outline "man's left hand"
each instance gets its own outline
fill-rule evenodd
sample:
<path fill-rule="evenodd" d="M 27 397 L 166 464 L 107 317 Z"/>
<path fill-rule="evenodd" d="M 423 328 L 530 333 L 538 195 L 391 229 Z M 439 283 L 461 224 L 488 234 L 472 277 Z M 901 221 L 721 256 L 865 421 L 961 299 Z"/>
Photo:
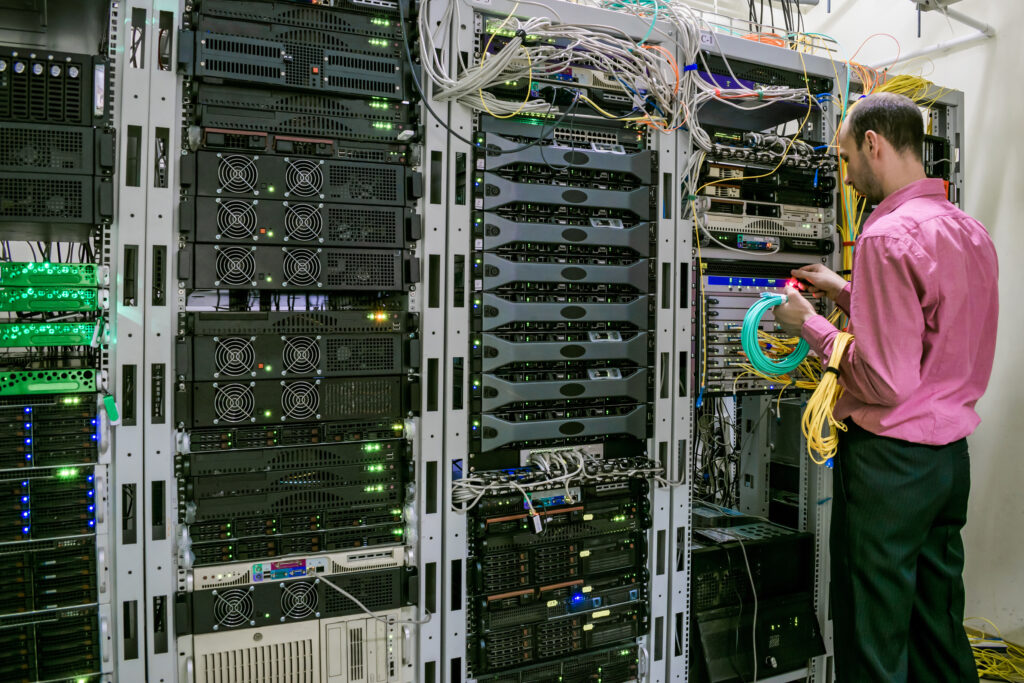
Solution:
<path fill-rule="evenodd" d="M 776 322 L 782 325 L 786 332 L 794 336 L 800 336 L 803 325 L 807 320 L 817 314 L 811 303 L 804 298 L 799 291 L 792 287 L 786 286 L 785 291 L 787 301 L 771 309 Z"/>

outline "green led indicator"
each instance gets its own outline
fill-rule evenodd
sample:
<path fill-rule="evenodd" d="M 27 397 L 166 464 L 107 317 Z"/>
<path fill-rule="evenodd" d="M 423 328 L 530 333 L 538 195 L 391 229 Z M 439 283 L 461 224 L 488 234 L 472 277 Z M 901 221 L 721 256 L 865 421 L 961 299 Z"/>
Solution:
<path fill-rule="evenodd" d="M 391 25 L 391 21 L 385 18 L 375 17 L 371 19 L 371 24 L 379 26 L 384 26 L 386 27 Z"/>
<path fill-rule="evenodd" d="M 71 479 L 76 477 L 79 471 L 75 468 L 63 468 L 57 471 L 56 476 L 61 479 Z"/>
<path fill-rule="evenodd" d="M 270 410 L 265 410 L 264 413 L 264 417 L 268 418 L 272 416 L 272 411 Z"/>
<path fill-rule="evenodd" d="M 368 41 L 371 46 L 378 47 L 389 47 L 389 41 L 382 39 L 378 39 L 372 38 Z"/>
<path fill-rule="evenodd" d="M 375 122 L 371 125 L 376 129 L 383 130 L 393 130 L 393 124 L 388 122 Z"/>

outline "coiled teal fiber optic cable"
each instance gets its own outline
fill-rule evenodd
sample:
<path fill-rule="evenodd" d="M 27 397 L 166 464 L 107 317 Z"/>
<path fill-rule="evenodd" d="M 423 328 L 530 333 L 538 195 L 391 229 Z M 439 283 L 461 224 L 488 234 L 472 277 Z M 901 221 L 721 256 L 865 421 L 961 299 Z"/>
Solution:
<path fill-rule="evenodd" d="M 760 347 L 758 340 L 759 325 L 764 314 L 768 309 L 786 302 L 786 295 L 763 292 L 761 297 L 747 312 L 744 317 L 741 333 L 741 342 L 743 350 L 752 366 L 759 372 L 766 375 L 784 375 L 796 369 L 806 356 L 809 350 L 809 345 L 805 340 L 801 339 L 794 351 L 784 357 L 777 359 L 766 356 Z"/>

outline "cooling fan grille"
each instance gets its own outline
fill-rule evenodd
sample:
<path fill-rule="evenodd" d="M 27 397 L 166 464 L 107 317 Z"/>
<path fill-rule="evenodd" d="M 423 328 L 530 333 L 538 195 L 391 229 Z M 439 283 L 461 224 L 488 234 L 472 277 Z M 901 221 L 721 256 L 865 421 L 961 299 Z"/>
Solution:
<path fill-rule="evenodd" d="M 223 237 L 231 239 L 247 239 L 256 236 L 258 219 L 255 207 L 251 203 L 240 200 L 231 200 L 222 202 L 218 205 L 217 218 L 217 231 Z"/>
<path fill-rule="evenodd" d="M 256 266 L 255 255 L 249 248 L 241 247 L 217 248 L 216 269 L 217 285 L 223 284 L 236 286 L 251 285 L 255 278 Z"/>
<path fill-rule="evenodd" d="M 218 167 L 218 179 L 221 188 L 234 193 L 248 193 L 253 192 L 257 189 L 259 176 L 255 158 L 241 155 L 229 155 L 220 157 L 220 163 Z"/>
<path fill-rule="evenodd" d="M 250 419 L 253 415 L 255 404 L 255 399 L 252 387 L 244 384 L 232 383 L 230 384 L 219 384 L 215 386 L 214 409 L 218 420 L 228 422 L 235 423 Z"/>
<path fill-rule="evenodd" d="M 216 340 L 215 355 L 216 373 L 230 376 L 239 376 L 251 373 L 255 363 L 255 351 L 250 340 L 237 337 Z"/>
<path fill-rule="evenodd" d="M 296 204 L 286 206 L 285 220 L 286 238 L 290 240 L 303 241 L 314 241 L 322 238 L 323 226 L 323 219 L 319 208 L 309 204 Z"/>
<path fill-rule="evenodd" d="M 302 381 L 297 381 L 283 384 L 281 398 L 283 417 L 294 419 L 307 419 L 316 417 L 319 409 L 319 395 L 317 387 L 313 383 Z"/>
<path fill-rule="evenodd" d="M 289 286 L 301 287 L 314 285 L 319 282 L 321 275 L 321 265 L 319 256 L 315 251 L 307 249 L 293 249 L 285 252 L 283 262 L 283 268 L 285 283 Z"/>
<path fill-rule="evenodd" d="M 281 593 L 280 604 L 282 613 L 286 618 L 299 619 L 310 617 L 316 613 L 318 606 L 318 594 L 314 584 L 307 582 L 289 582 L 281 585 Z"/>
<path fill-rule="evenodd" d="M 320 364 L 320 350 L 316 338 L 304 337 L 295 337 L 285 338 L 282 356 L 285 371 L 294 374 L 308 374 L 317 372 Z"/>
<path fill-rule="evenodd" d="M 288 193 L 297 196 L 308 197 L 319 195 L 323 187 L 324 177 L 320 164 L 316 161 L 307 159 L 289 160 L 286 172 L 286 183 Z"/>
<path fill-rule="evenodd" d="M 213 608 L 215 621 L 220 627 L 235 628 L 250 623 L 253 617 L 254 605 L 251 590 L 239 588 L 234 588 L 222 592 L 218 591 L 213 592 L 215 599 Z"/>

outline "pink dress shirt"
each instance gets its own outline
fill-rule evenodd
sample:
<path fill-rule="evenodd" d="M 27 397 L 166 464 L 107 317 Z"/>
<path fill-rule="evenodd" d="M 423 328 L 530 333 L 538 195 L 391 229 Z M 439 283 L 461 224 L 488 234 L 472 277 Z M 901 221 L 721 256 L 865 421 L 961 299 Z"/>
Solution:
<path fill-rule="evenodd" d="M 942 180 L 922 178 L 891 194 L 871 213 L 855 245 L 853 277 L 836 302 L 850 317 L 849 331 L 855 336 L 840 362 L 839 384 L 845 389 L 833 413 L 838 420 L 849 417 L 868 432 L 922 444 L 945 445 L 971 434 L 981 421 L 973 407 L 986 388 L 993 366 L 998 310 L 997 286 L 998 264 L 994 246 L 984 227 L 948 201 Z M 805 321 L 801 334 L 826 362 L 838 330 L 819 314 Z"/>

